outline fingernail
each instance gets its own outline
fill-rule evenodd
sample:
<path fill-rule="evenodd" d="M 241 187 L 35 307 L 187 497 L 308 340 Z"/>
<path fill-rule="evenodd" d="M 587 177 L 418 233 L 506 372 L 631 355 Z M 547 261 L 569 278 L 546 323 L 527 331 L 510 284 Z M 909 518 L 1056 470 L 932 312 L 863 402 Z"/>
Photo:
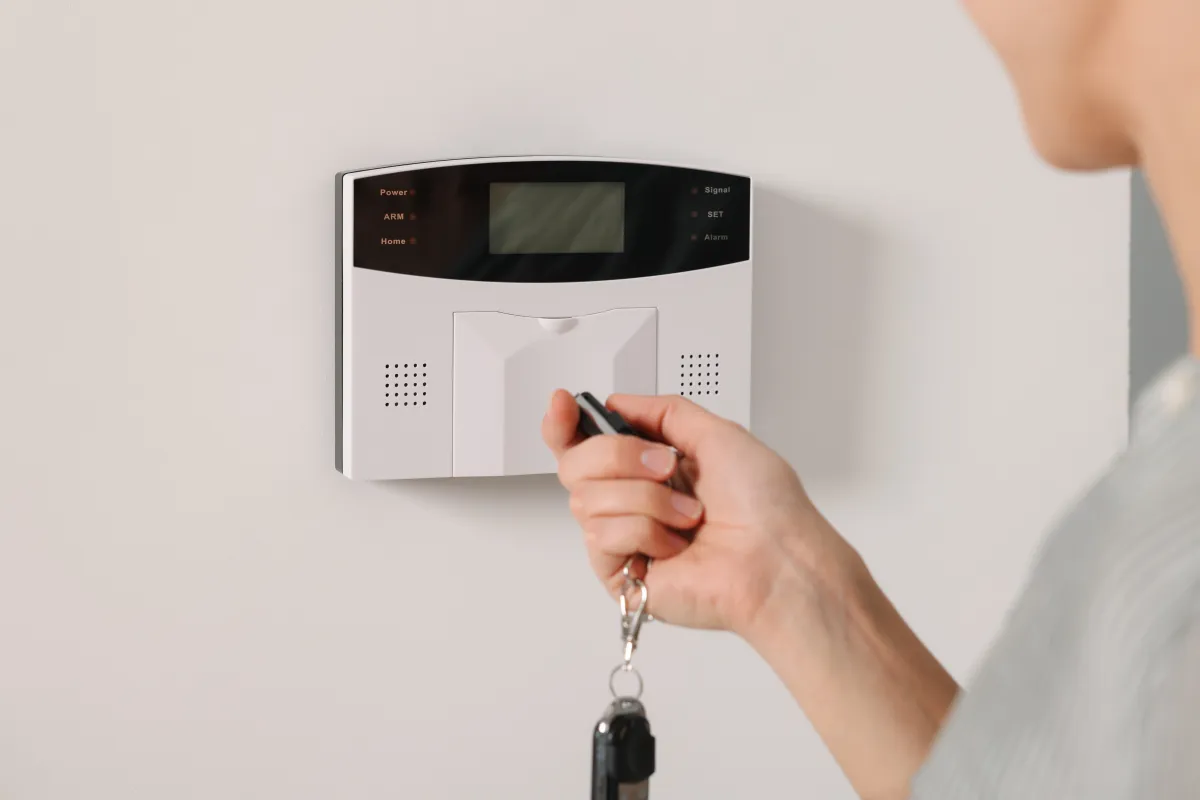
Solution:
<path fill-rule="evenodd" d="M 641 457 L 642 462 L 652 473 L 665 476 L 669 474 L 675 465 L 675 454 L 667 448 L 655 447 L 644 451 Z"/>
<path fill-rule="evenodd" d="M 679 493 L 674 493 L 671 498 L 671 502 L 675 509 L 688 518 L 693 519 L 699 517 L 702 510 L 702 505 L 700 501 L 687 495 Z"/>

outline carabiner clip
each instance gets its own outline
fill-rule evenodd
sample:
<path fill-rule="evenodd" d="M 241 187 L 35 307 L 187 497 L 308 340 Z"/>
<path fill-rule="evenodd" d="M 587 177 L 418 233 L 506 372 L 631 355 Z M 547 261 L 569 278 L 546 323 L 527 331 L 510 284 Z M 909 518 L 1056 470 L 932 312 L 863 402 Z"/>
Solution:
<path fill-rule="evenodd" d="M 626 563 L 623 572 L 625 580 L 619 599 L 621 618 L 621 629 L 624 646 L 623 658 L 625 669 L 630 668 L 633 656 L 636 649 L 641 628 L 647 616 L 646 612 L 649 596 L 648 588 L 643 580 L 633 576 L 631 568 L 633 559 Z M 629 610 L 629 596 L 632 591 L 640 595 L 640 601 L 635 609 Z"/>

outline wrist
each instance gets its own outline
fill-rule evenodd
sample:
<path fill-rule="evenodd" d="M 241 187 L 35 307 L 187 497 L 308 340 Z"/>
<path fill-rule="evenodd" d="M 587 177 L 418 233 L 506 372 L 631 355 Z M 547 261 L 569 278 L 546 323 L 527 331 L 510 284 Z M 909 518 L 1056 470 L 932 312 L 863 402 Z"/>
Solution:
<path fill-rule="evenodd" d="M 762 656 L 800 705 L 862 797 L 907 797 L 908 784 L 924 759 L 956 695 L 957 685 L 909 628 L 873 578 L 859 554 L 823 521 L 822 535 L 813 537 L 811 523 L 805 525 L 806 548 L 781 559 L 778 581 L 744 635 L 748 643 Z"/>
<path fill-rule="evenodd" d="M 862 624 L 864 609 L 868 608 L 866 587 L 874 583 L 861 556 L 815 509 L 812 518 L 793 522 L 794 530 L 780 537 L 780 551 L 772 555 L 774 567 L 769 589 L 756 612 L 739 634 L 771 664 L 773 655 L 791 637 L 807 640 L 809 648 L 828 639 L 846 640 L 851 626 Z"/>
<path fill-rule="evenodd" d="M 959 687 L 911 629 L 874 578 L 862 556 L 821 517 L 819 524 L 805 523 L 806 531 L 819 530 L 820 536 L 795 537 L 800 546 L 781 558 L 775 585 L 742 636 L 786 683 L 798 682 L 813 692 L 823 692 L 825 682 L 841 681 L 849 674 L 872 675 L 891 683 L 908 685 L 928 718 L 939 726 L 957 693 Z"/>

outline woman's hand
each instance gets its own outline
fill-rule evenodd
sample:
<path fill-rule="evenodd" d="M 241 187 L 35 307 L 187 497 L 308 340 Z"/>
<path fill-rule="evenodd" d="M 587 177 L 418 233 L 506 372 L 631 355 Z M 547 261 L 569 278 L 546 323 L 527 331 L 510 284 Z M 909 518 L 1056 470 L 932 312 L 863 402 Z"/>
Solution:
<path fill-rule="evenodd" d="M 677 448 L 684 458 L 681 465 L 667 446 L 632 437 L 598 436 L 579 442 L 576 435 L 579 410 L 570 394 L 560 390 L 552 398 L 543 425 L 543 437 L 559 459 L 559 477 L 570 493 L 570 506 L 583 530 L 592 567 L 613 594 L 621 590 L 623 565 L 638 552 L 656 559 L 646 579 L 650 594 L 649 611 L 666 622 L 689 627 L 727 629 L 750 639 L 777 602 L 795 603 L 797 587 L 809 586 L 824 560 L 851 559 L 855 556 L 813 506 L 793 469 L 778 455 L 738 425 L 714 415 L 682 397 L 611 396 L 607 404 L 638 429 Z M 696 499 L 670 490 L 663 482 L 681 467 L 693 486 Z"/>
<path fill-rule="evenodd" d="M 621 590 L 623 565 L 638 552 L 656 559 L 647 577 L 649 611 L 666 622 L 692 627 L 729 629 L 747 640 L 777 673 L 817 729 L 862 798 L 907 798 L 910 780 L 923 761 L 959 687 L 911 631 L 871 577 L 861 559 L 812 505 L 796 474 L 784 460 L 742 428 L 681 397 L 613 396 L 608 405 L 639 429 L 677 448 L 699 504 L 661 485 L 680 465 L 667 447 L 633 437 L 601 436 L 577 440 L 578 407 L 569 393 L 555 393 L 543 424 L 543 437 L 559 458 L 559 477 L 571 494 L 571 507 L 585 533 L 591 565 L 613 594 Z"/>

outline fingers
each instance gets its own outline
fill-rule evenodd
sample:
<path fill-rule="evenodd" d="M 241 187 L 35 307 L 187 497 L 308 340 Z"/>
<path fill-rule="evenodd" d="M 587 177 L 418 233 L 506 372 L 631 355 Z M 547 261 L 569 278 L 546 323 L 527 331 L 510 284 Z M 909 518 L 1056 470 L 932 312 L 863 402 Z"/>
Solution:
<path fill-rule="evenodd" d="M 613 579 L 620 574 L 631 556 L 641 553 L 654 559 L 665 560 L 677 556 L 689 547 L 686 539 L 657 521 L 644 516 L 593 517 L 584 528 L 589 561 L 595 573 L 606 585 L 613 586 Z"/>
<path fill-rule="evenodd" d="M 593 519 L 607 517 L 643 516 L 669 527 L 682 530 L 692 529 L 698 522 L 704 509 L 700 501 L 661 484 L 643 480 L 619 480 L 586 481 L 580 484 L 572 491 L 570 504 L 572 512 L 585 530 Z"/>
<path fill-rule="evenodd" d="M 596 436 L 588 439 L 562 453 L 559 460 L 559 477 L 564 486 L 571 488 L 584 481 L 593 480 L 632 478 L 661 482 L 667 480 L 677 467 L 677 457 L 669 447 L 630 436 Z"/>
<path fill-rule="evenodd" d="M 729 422 L 687 399 L 679 396 L 650 396 L 617 394 L 609 397 L 607 405 L 620 414 L 635 427 L 655 438 L 674 446 L 687 455 L 694 456 L 701 441 L 715 430 Z M 580 411 L 573 397 L 565 390 L 556 390 L 553 395 L 542 424 L 542 434 L 544 441 L 560 461 L 582 440 L 577 429 Z M 620 474 L 653 477 L 658 467 L 666 462 L 660 461 L 650 467 L 652 475 L 625 462 L 622 467 L 627 471 Z M 629 455 L 633 450 L 626 450 L 608 455 Z M 594 441 L 602 441 L 617 437 L 592 437 Z M 669 473 L 656 476 L 659 481 L 669 477 Z"/>
<path fill-rule="evenodd" d="M 655 559 L 668 559 L 686 550 L 689 544 L 685 538 L 655 520 L 642 516 L 630 515 L 618 517 L 598 517 L 591 520 L 585 532 L 589 548 L 596 555 L 609 556 L 618 563 L 616 568 L 608 572 L 605 577 L 621 570 L 632 555 L 639 553 Z"/>
<path fill-rule="evenodd" d="M 607 406 L 623 416 L 634 427 L 674 446 L 687 455 L 694 456 L 703 438 L 726 421 L 682 396 L 646 396 L 617 394 L 608 398 Z"/>
<path fill-rule="evenodd" d="M 573 397 L 567 392 L 560 389 L 553 393 L 545 416 L 542 423 L 542 438 L 557 458 L 580 440 L 578 434 L 579 408 Z"/>

